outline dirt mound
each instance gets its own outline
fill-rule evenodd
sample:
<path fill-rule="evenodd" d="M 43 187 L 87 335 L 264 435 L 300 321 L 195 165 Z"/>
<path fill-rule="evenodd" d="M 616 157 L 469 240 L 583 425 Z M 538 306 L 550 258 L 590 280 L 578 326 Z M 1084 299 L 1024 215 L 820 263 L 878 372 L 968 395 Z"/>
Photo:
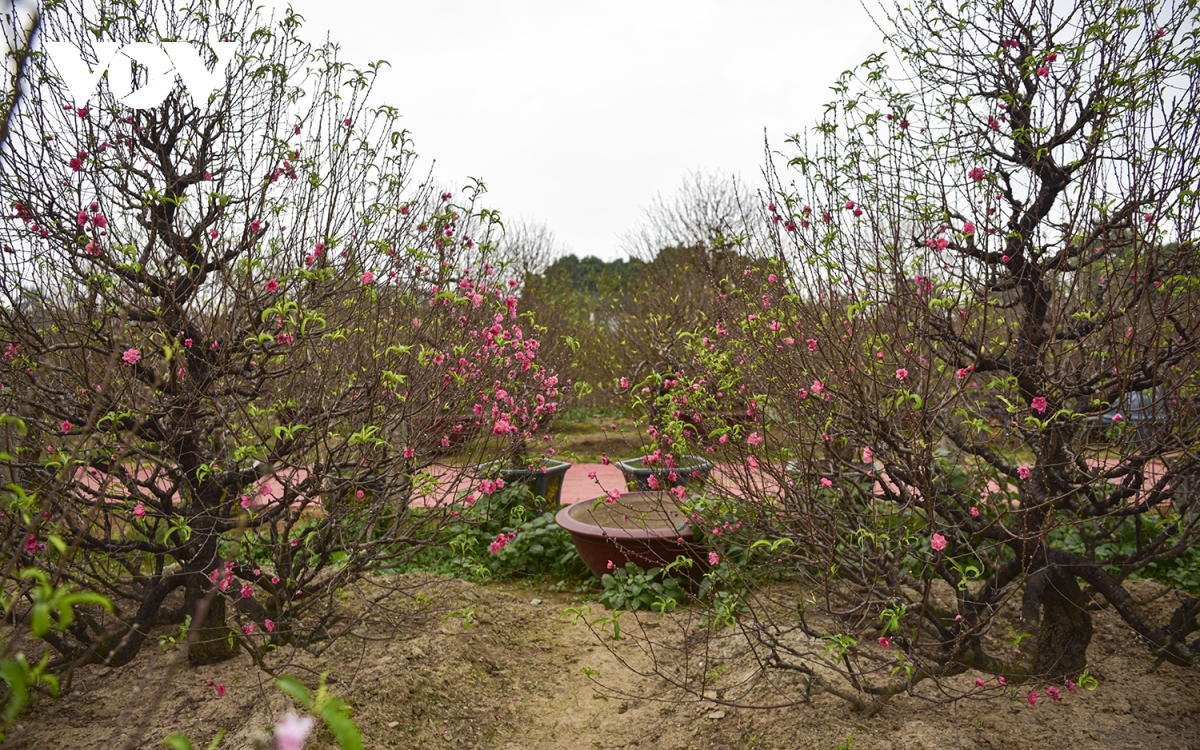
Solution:
<path fill-rule="evenodd" d="M 1066 746 L 1086 748 L 1194 748 L 1200 746 L 1200 682 L 1195 671 L 1164 664 L 1152 673 L 1153 660 L 1108 613 L 1097 613 L 1097 633 L 1091 652 L 1102 684 L 1093 692 L 1080 690 L 1058 702 L 1028 706 L 1022 695 L 937 705 L 904 697 L 872 719 L 862 718 L 838 698 L 823 693 L 788 709 L 754 710 L 721 705 L 719 694 L 680 701 L 659 682 L 629 669 L 645 669 L 647 656 L 634 636 L 618 641 L 563 616 L 571 597 L 523 585 L 476 585 L 454 580 L 409 576 L 410 595 L 396 597 L 323 653 L 279 654 L 267 663 L 314 686 L 320 673 L 329 671 L 331 689 L 353 705 L 367 748 L 609 748 L 631 746 L 665 748 L 833 748 L 853 737 L 853 748 L 1004 748 Z M 77 672 L 68 695 L 27 715 L 5 748 L 160 748 L 163 737 L 181 731 L 203 748 L 223 726 L 228 731 L 220 748 L 248 748 L 292 704 L 271 684 L 271 677 L 242 657 L 216 666 L 172 669 L 179 652 L 148 652 L 114 673 L 92 667 Z M 685 611 L 670 616 L 625 614 L 626 631 L 673 627 L 672 618 L 689 616 Z M 331 736 L 317 732 L 307 747 L 334 748 Z M 605 616 L 603 607 L 590 604 L 594 616 Z M 728 665 L 734 673 L 753 665 Z"/>

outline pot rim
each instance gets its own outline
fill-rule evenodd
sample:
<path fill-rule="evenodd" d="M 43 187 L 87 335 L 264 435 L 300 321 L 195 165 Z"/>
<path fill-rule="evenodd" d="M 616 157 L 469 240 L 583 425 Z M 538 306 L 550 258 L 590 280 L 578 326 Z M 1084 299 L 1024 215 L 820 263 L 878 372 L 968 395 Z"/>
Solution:
<path fill-rule="evenodd" d="M 662 466 L 647 467 L 643 465 L 634 465 L 643 461 L 646 455 L 614 462 L 616 466 L 623 471 L 658 473 L 667 473 L 671 471 L 689 471 L 710 470 L 714 468 L 715 464 L 702 456 L 691 454 L 685 454 L 673 469 Z"/>
<path fill-rule="evenodd" d="M 686 541 L 692 540 L 693 535 L 690 525 L 681 530 L 677 528 L 637 529 L 612 528 L 604 527 L 578 520 L 570 515 L 571 508 L 593 502 L 602 498 L 593 499 L 563 506 L 556 514 L 555 519 L 558 525 L 571 533 L 586 537 L 602 539 L 606 538 L 626 541 L 675 540 L 682 538 Z M 666 494 L 664 493 L 629 493 L 633 494 Z"/>
<path fill-rule="evenodd" d="M 498 470 L 504 473 L 526 473 L 535 476 L 549 475 L 560 470 L 569 469 L 574 463 L 563 460 L 550 458 L 538 459 L 543 462 L 545 471 L 540 471 L 536 468 L 531 470 L 527 467 L 517 468 L 502 468 Z M 481 473 L 490 470 L 504 459 L 495 459 L 473 465 L 473 469 Z"/>

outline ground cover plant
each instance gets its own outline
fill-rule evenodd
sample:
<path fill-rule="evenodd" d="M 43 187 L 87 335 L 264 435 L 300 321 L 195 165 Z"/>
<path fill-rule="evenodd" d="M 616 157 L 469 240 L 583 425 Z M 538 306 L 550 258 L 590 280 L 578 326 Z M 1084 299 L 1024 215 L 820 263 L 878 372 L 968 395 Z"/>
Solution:
<path fill-rule="evenodd" d="M 454 520 L 439 530 L 440 544 L 423 549 L 400 569 L 406 572 L 424 571 L 480 582 L 527 577 L 546 579 L 559 588 L 586 588 L 589 575 L 568 533 L 554 522 L 556 508 L 547 508 L 545 498 L 536 496 L 529 484 L 504 484 L 503 480 L 483 479 L 484 490 L 477 499 L 470 498 L 456 506 Z"/>

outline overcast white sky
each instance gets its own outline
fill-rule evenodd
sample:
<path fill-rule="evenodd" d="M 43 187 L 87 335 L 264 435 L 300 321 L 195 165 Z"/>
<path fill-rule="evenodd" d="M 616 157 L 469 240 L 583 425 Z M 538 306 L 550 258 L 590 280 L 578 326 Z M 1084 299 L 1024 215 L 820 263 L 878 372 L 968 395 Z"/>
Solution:
<path fill-rule="evenodd" d="M 379 58 L 389 61 L 379 84 L 380 100 L 399 108 L 423 158 L 436 160 L 438 181 L 458 188 L 468 175 L 485 180 L 491 205 L 506 215 L 544 223 L 567 251 L 609 259 L 621 256 L 619 237 L 635 227 L 656 193 L 672 194 L 690 171 L 736 174 L 753 183 L 759 181 L 765 128 L 774 149 L 785 148 L 784 137 L 815 124 L 837 75 L 883 48 L 881 34 L 858 3 L 832 0 L 624 1 L 596 3 L 520 0 L 290 0 L 307 21 L 302 35 L 315 42 L 327 34 L 343 44 L 346 58 L 360 65 Z"/>

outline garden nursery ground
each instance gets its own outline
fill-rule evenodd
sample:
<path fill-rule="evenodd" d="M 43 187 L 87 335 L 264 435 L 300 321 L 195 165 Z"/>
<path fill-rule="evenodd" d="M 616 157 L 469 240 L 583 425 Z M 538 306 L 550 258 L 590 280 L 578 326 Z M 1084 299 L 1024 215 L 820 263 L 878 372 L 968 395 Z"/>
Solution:
<path fill-rule="evenodd" d="M 314 685 L 320 672 L 330 672 L 330 689 L 351 702 L 367 748 L 800 748 L 1200 748 L 1200 687 L 1192 671 L 1165 664 L 1153 669 L 1155 661 L 1108 609 L 1095 613 L 1096 635 L 1089 653 L 1100 685 L 1030 707 L 1021 693 L 938 705 L 902 696 L 873 718 L 864 718 L 827 693 L 787 709 L 755 710 L 725 706 L 702 697 L 663 693 L 661 684 L 620 664 L 641 665 L 642 652 L 632 637 L 615 644 L 563 616 L 563 609 L 579 603 L 576 595 L 552 591 L 550 581 L 481 585 L 424 574 L 402 576 L 408 595 L 395 594 L 380 608 L 397 628 L 394 634 L 381 624 L 340 640 L 321 654 L 293 656 L 279 669 Z M 15 727 L 4 748 L 156 748 L 170 733 L 183 733 L 203 748 L 224 728 L 220 749 L 254 748 L 268 737 L 264 730 L 293 705 L 245 656 L 212 667 L 188 668 L 177 650 L 146 649 L 138 659 L 113 674 L 97 666 L 80 670 L 62 702 L 42 704 Z M 1155 583 L 1136 584 L 1138 599 L 1172 598 Z M 640 614 L 647 626 L 668 628 L 686 609 L 664 616 Z M 320 729 L 308 745 L 321 750 L 335 747 L 331 734 Z M 354 608 L 353 597 L 344 597 L 343 606 Z M 605 609 L 590 601 L 597 616 Z"/>

